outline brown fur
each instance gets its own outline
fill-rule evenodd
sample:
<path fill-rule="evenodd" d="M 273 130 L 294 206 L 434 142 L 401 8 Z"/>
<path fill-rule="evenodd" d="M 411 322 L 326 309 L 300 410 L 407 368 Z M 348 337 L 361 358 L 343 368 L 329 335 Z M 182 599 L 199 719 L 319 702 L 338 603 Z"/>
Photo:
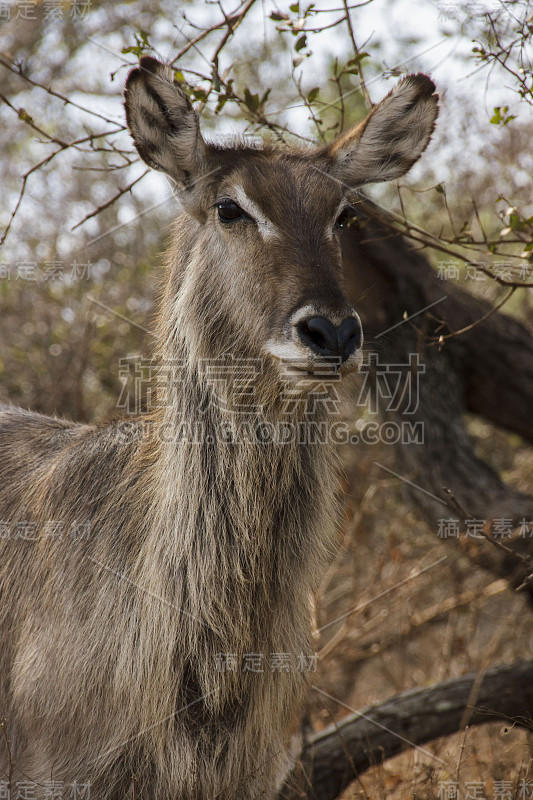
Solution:
<path fill-rule="evenodd" d="M 253 440 L 222 441 L 217 433 L 237 417 L 227 385 L 210 381 L 207 361 L 227 354 L 260 362 L 263 369 L 254 380 L 254 404 L 239 418 L 254 426 L 284 419 L 280 397 L 287 380 L 265 342 L 288 343 L 290 314 L 305 305 L 341 317 L 351 313 L 343 291 L 339 241 L 331 229 L 344 195 L 343 183 L 354 180 L 354 141 L 347 137 L 333 150 L 294 152 L 217 147 L 203 142 L 193 110 L 167 68 L 146 58 L 129 77 L 125 110 L 139 151 L 154 167 L 166 170 L 178 186 L 183 207 L 169 255 L 159 311 L 157 356 L 162 367 L 157 409 L 141 418 L 85 426 L 3 406 L 0 415 L 0 520 L 11 527 L 11 537 L 0 538 L 0 711 L 5 718 L 14 778 L 37 781 L 36 798 L 47 780 L 91 782 L 91 800 L 121 800 L 127 796 L 149 800 L 271 800 L 290 764 L 288 732 L 305 692 L 306 675 L 294 665 L 299 654 L 309 654 L 310 598 L 325 563 L 335 527 L 335 474 L 333 449 L 326 443 L 263 444 Z M 238 187 L 267 222 L 219 223 L 213 205 Z M 218 654 L 263 654 L 264 672 L 220 672 L 216 660 Z M 293 661 L 289 671 L 271 671 L 266 660 L 274 653 L 289 653 Z M 201 442 L 178 438 L 182 422 L 202 424 Z M 425 114 L 419 148 L 422 152 L 433 128 L 436 104 L 432 95 L 432 111 Z M 325 412 L 318 408 L 310 415 L 299 409 L 291 422 L 322 422 Z M 421 103 L 428 103 L 428 78 L 418 79 Z M 52 520 L 62 524 L 61 537 L 46 524 Z M 260 224 L 277 235 L 263 239 Z M 0 765 L 8 770 L 7 747 Z M 16 525 L 31 521 L 33 530 Z M 83 522 L 91 528 L 79 535 Z"/>

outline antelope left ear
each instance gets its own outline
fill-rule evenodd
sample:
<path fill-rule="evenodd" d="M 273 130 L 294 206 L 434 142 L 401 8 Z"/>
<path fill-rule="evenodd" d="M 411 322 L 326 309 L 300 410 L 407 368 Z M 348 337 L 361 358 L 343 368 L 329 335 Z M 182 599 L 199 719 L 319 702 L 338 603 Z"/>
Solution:
<path fill-rule="evenodd" d="M 435 85 L 429 77 L 423 74 L 405 76 L 397 85 L 371 112 L 364 121 L 336 139 L 329 148 L 328 154 L 334 161 L 333 174 L 352 188 L 367 183 L 388 181 L 399 178 L 407 172 L 419 158 L 429 142 L 438 113 L 438 97 L 435 93 Z"/>
<path fill-rule="evenodd" d="M 205 165 L 206 146 L 200 132 L 199 120 L 182 86 L 174 80 L 172 68 L 149 56 L 143 56 L 138 67 L 131 70 L 127 78 L 125 90 L 125 107 L 128 126 L 139 154 L 148 165 L 169 175 L 177 185 L 187 187 L 189 180 L 198 177 Z"/>

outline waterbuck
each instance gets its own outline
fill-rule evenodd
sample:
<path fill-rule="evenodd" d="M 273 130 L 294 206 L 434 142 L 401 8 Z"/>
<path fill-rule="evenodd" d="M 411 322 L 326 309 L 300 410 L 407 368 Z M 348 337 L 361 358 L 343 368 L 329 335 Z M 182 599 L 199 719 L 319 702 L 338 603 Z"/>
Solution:
<path fill-rule="evenodd" d="M 157 322 L 158 397 L 151 410 L 137 418 L 98 425 L 79 424 L 4 406 L 0 414 L 0 711 L 5 721 L 0 746 L 1 778 L 32 782 L 34 798 L 49 797 L 54 780 L 78 798 L 89 783 L 91 800 L 248 800 L 274 797 L 290 765 L 289 733 L 304 696 L 310 655 L 310 598 L 335 540 L 335 461 L 330 441 L 305 435 L 332 414 L 328 403 L 308 402 L 317 383 L 352 372 L 361 362 L 361 325 L 343 290 L 341 243 L 361 184 L 400 178 L 419 157 L 430 139 L 438 109 L 433 82 L 423 74 L 405 76 L 361 124 L 338 137 L 332 144 L 311 149 L 252 147 L 239 142 L 222 147 L 205 141 L 189 99 L 168 66 L 146 56 L 128 76 L 125 94 L 126 118 L 138 152 L 148 165 L 169 175 L 182 206 L 169 255 Z"/>

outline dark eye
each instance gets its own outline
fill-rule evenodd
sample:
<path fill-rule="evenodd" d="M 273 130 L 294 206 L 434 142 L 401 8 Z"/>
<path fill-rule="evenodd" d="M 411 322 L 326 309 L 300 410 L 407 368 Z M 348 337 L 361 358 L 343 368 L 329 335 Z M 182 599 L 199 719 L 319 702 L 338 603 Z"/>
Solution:
<path fill-rule="evenodd" d="M 350 221 L 354 219 L 356 213 L 354 208 L 350 206 L 346 206 L 340 214 L 337 219 L 335 223 L 335 227 L 339 229 L 348 227 Z"/>
<path fill-rule="evenodd" d="M 221 222 L 227 223 L 250 218 L 235 202 L 229 199 L 219 201 L 216 205 L 218 212 L 218 217 Z"/>

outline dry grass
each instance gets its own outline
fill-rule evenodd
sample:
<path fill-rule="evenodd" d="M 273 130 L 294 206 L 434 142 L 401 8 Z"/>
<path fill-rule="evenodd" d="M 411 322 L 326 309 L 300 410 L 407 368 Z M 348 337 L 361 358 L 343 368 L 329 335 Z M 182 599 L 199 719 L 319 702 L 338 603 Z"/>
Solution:
<path fill-rule="evenodd" d="M 408 690 L 523 658 L 533 658 L 533 611 L 524 594 L 511 591 L 506 583 L 471 563 L 465 552 L 464 539 L 442 540 L 421 521 L 402 497 L 401 483 L 375 468 L 373 460 L 392 465 L 391 453 L 384 447 L 359 447 L 347 450 L 344 457 L 349 492 L 341 551 L 323 583 L 319 617 L 319 628 L 356 607 L 361 610 L 321 631 L 317 647 L 322 654 L 315 679 L 318 686 L 355 710 Z M 457 784 L 461 800 L 525 800 L 533 797 L 532 739 L 526 730 L 501 722 L 467 730 L 398 756 L 364 774 L 341 797 L 398 800 L 410 798 L 451 800 Z M 481 451 L 519 487 L 526 490 L 533 468 L 532 452 L 516 439 L 476 421 L 473 427 Z M 311 717 L 317 730 L 348 713 L 341 705 L 313 692 Z"/>

